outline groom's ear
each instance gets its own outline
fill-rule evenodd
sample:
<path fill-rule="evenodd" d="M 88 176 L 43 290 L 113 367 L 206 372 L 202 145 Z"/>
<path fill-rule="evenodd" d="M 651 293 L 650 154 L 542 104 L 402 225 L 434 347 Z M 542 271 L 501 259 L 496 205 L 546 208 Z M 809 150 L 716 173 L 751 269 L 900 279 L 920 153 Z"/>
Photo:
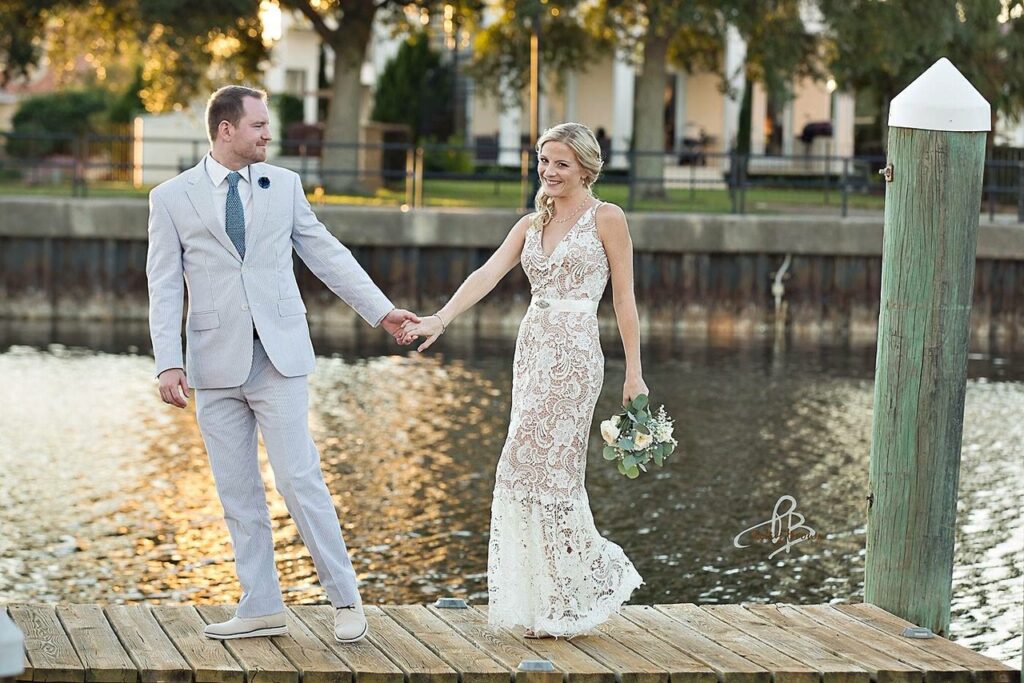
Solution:
<path fill-rule="evenodd" d="M 223 134 L 228 139 L 233 131 L 233 127 L 231 123 L 226 120 L 222 120 L 218 125 L 218 138 Z"/>

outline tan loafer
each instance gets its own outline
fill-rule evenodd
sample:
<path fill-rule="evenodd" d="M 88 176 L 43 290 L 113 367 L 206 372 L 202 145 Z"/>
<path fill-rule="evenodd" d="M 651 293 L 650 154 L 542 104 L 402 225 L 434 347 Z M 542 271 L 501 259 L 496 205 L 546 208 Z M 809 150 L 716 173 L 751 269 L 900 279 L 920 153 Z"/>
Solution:
<path fill-rule="evenodd" d="M 242 638 L 283 635 L 288 633 L 285 612 L 251 618 L 234 617 L 224 622 L 208 624 L 204 629 L 204 634 L 207 638 L 222 640 Z"/>

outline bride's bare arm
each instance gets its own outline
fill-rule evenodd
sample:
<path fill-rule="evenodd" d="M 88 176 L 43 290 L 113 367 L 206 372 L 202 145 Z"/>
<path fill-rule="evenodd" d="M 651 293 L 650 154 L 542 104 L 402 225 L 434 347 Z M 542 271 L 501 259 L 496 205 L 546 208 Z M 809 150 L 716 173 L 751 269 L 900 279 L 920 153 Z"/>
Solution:
<path fill-rule="evenodd" d="M 417 337 L 427 337 L 417 350 L 422 351 L 429 347 L 451 322 L 458 316 L 470 308 L 490 292 L 505 275 L 519 263 L 527 231 L 530 225 L 530 215 L 522 217 L 512 228 L 500 246 L 482 266 L 469 275 L 446 304 L 435 315 L 423 317 L 419 324 L 408 324 L 405 329 L 408 340 Z"/>
<path fill-rule="evenodd" d="M 634 292 L 633 269 L 633 248 L 624 212 L 617 205 L 605 203 L 597 211 L 597 228 L 608 258 L 616 318 L 625 353 L 626 375 L 623 391 L 623 404 L 640 393 L 647 394 L 648 390 L 642 376 L 638 314 Z"/>

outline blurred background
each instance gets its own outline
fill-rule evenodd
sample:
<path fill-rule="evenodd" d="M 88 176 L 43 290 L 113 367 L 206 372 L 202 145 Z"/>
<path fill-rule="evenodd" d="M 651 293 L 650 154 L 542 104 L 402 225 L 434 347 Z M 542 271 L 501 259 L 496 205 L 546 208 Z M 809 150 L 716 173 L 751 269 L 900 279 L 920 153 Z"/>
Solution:
<path fill-rule="evenodd" d="M 397 304 L 430 314 L 490 253 L 535 193 L 533 141 L 546 126 L 575 119 L 596 131 L 607 165 L 595 193 L 626 208 L 633 237 L 646 375 L 654 399 L 676 417 L 680 449 L 663 469 L 628 482 L 603 460 L 592 438 L 588 484 L 598 528 L 626 549 L 646 581 L 633 602 L 856 602 L 862 600 L 868 463 L 880 283 L 887 115 L 890 100 L 940 57 L 948 57 L 992 105 L 976 264 L 954 576 L 952 638 L 1013 665 L 1019 664 L 1024 583 L 1024 432 L 1024 4 L 1018 0 L 467 0 L 460 2 L 365 0 L 38 0 L 0 4 L 0 380 L 0 601 L 232 603 L 238 598 L 231 552 L 193 412 L 168 409 L 156 396 L 146 319 L 146 195 L 153 186 L 196 164 L 208 149 L 202 110 L 212 88 L 242 82 L 268 90 L 274 136 L 270 161 L 297 171 L 318 214 Z M 530 292 L 518 268 L 424 357 L 397 346 L 360 322 L 296 260 L 320 361 L 312 381 L 312 425 L 367 602 L 429 602 L 444 594 L 485 601 L 487 530 L 494 467 L 507 431 L 513 340 Z M 323 602 L 311 564 L 265 466 L 282 582 L 289 602 Z M 768 559 L 769 545 L 734 548 L 735 534 L 766 520 L 781 495 L 792 495 L 819 539 Z M 599 312 L 608 364 L 597 418 L 612 414 L 625 368 L 609 299 Z"/>

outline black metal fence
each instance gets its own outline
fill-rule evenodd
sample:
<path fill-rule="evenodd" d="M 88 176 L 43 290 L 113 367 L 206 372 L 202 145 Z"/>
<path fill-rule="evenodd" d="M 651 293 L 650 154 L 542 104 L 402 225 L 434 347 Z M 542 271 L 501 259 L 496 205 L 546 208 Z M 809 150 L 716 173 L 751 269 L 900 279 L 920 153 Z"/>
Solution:
<path fill-rule="evenodd" d="M 836 212 L 845 217 L 855 211 L 880 211 L 886 184 L 878 172 L 886 163 L 881 156 L 775 155 L 720 153 L 688 148 L 671 151 L 610 152 L 598 188 L 601 196 L 630 210 L 674 210 L 743 213 L 797 211 Z M 273 143 L 269 160 L 299 173 L 308 191 L 323 201 L 387 204 L 408 206 L 445 205 L 522 207 L 529 205 L 535 186 L 535 156 L 529 148 L 501 148 L 493 138 L 482 138 L 470 146 L 397 142 L 351 145 L 305 140 L 287 140 Z M 205 139 L 147 137 L 140 142 L 130 135 L 0 134 L 0 193 L 70 193 L 76 196 L 137 194 L 197 163 L 209 146 Z M 1001 213 L 1024 223 L 1024 151 L 999 149 L 986 162 L 982 209 L 992 218 Z"/>

